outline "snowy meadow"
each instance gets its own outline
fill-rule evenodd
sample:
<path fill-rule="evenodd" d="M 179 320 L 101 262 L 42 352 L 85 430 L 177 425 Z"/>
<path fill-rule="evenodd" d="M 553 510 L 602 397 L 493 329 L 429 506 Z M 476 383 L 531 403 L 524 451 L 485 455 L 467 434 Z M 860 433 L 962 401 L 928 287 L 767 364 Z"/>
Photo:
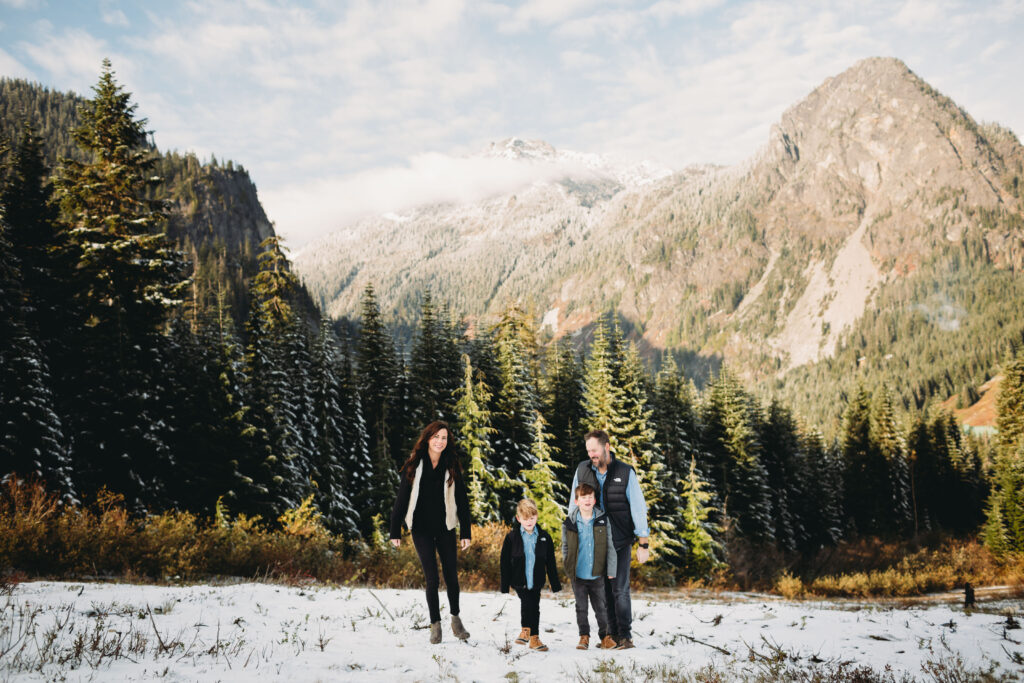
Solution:
<path fill-rule="evenodd" d="M 446 613 L 442 645 L 428 645 L 428 621 L 422 591 L 249 583 L 222 585 L 166 586 L 39 581 L 17 584 L 0 602 L 0 679 L 7 680 L 282 680 L 458 680 L 462 681 L 645 680 L 1024 680 L 1024 630 L 1019 629 L 1020 601 L 994 601 L 966 611 L 961 606 L 793 601 L 757 594 L 642 593 L 633 597 L 635 649 L 626 651 L 576 650 L 577 634 L 571 594 L 545 592 L 541 607 L 542 639 L 552 648 L 546 653 L 532 652 L 512 642 L 519 629 L 517 598 L 492 592 L 463 592 L 461 613 L 472 637 L 465 643 L 452 637 Z"/>

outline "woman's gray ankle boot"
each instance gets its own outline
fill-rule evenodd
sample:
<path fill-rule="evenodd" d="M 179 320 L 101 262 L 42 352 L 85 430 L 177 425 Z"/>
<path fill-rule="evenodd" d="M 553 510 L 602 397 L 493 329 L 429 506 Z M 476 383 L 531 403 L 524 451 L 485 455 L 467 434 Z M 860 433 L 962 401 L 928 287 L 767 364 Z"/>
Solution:
<path fill-rule="evenodd" d="M 436 644 L 440 643 L 442 639 L 441 622 L 437 621 L 430 624 L 430 644 Z"/>
<path fill-rule="evenodd" d="M 464 627 L 459 615 L 453 615 L 451 618 L 452 631 L 456 637 L 462 640 L 469 639 L 470 635 Z"/>

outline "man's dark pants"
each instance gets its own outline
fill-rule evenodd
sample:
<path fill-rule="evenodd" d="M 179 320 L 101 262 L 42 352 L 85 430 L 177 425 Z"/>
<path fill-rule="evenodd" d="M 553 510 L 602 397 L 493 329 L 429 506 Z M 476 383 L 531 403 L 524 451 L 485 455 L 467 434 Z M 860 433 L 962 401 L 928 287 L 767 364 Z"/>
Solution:
<path fill-rule="evenodd" d="M 617 559 L 616 577 L 612 579 L 604 578 L 607 604 L 608 622 L 609 633 L 618 639 L 631 638 L 631 618 L 630 577 L 631 543 L 621 545 L 615 544 Z"/>

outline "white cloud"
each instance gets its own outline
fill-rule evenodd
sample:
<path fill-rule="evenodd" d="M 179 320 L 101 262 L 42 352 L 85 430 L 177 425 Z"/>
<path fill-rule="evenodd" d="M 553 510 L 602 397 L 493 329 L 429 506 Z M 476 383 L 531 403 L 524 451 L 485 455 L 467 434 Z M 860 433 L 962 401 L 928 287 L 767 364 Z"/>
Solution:
<path fill-rule="evenodd" d="M 452 202 L 456 203 L 475 202 L 492 196 L 514 192 L 533 183 L 557 179 L 571 172 L 587 172 L 581 167 L 567 163 L 539 162 L 483 157 L 457 157 L 429 152 L 411 158 L 407 165 L 376 169 L 356 174 L 289 186 L 261 193 L 261 199 L 278 232 L 292 248 L 298 248 L 361 217 L 402 212 L 423 205 Z"/>
<path fill-rule="evenodd" d="M 103 59 L 110 58 L 123 83 L 127 72 L 131 72 L 132 62 L 126 56 L 115 54 L 104 40 L 96 37 L 83 29 L 69 28 L 58 34 L 47 33 L 41 42 L 35 43 L 22 42 L 18 45 L 33 61 L 49 73 L 59 87 L 69 87 L 84 93 L 97 79 L 100 73 Z"/>
<path fill-rule="evenodd" d="M 0 48 L 0 75 L 10 78 L 20 78 L 30 80 L 35 78 L 31 71 L 15 58 L 2 48 Z"/>
<path fill-rule="evenodd" d="M 562 65 L 567 69 L 584 71 L 600 67 L 604 64 L 604 59 L 596 55 L 591 53 L 572 50 L 567 50 L 562 52 L 559 56 Z"/>
<path fill-rule="evenodd" d="M 130 26 L 130 22 L 122 10 L 117 9 L 115 10 L 106 10 L 102 12 L 102 20 L 105 24 L 113 26 L 125 28 Z"/>

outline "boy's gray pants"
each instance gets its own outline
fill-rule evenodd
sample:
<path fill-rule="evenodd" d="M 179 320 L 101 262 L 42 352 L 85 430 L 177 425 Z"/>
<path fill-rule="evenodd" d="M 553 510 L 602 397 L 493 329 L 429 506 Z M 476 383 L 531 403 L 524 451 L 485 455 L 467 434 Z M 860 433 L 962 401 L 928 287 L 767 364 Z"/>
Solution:
<path fill-rule="evenodd" d="M 605 589 L 603 577 L 588 580 L 575 577 L 573 587 L 576 604 L 576 615 L 580 635 L 590 635 L 590 630 L 588 602 L 592 605 L 598 622 L 599 639 L 603 639 L 608 632 L 608 622 Z"/>

